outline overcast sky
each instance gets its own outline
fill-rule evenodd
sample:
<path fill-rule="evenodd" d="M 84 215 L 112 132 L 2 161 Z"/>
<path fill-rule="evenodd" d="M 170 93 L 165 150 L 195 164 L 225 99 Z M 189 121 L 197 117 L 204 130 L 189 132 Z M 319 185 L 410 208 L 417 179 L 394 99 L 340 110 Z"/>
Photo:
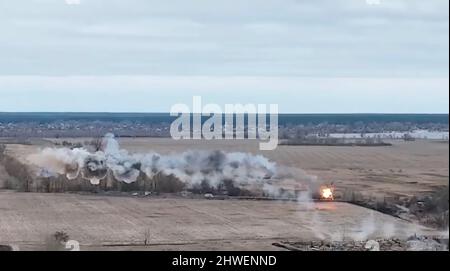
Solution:
<path fill-rule="evenodd" d="M 0 111 L 46 111 L 167 112 L 173 104 L 181 102 L 191 104 L 193 95 L 201 95 L 205 103 L 278 103 L 281 112 L 310 113 L 378 113 L 382 112 L 403 113 L 448 113 L 449 63 L 449 0 L 163 0 L 0 0 Z"/>

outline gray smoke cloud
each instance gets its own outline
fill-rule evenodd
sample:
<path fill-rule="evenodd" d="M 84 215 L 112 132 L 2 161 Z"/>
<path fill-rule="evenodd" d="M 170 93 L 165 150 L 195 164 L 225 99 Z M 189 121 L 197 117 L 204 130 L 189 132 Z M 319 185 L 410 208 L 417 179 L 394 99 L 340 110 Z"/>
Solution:
<path fill-rule="evenodd" d="M 226 153 L 222 151 L 187 151 L 182 153 L 163 155 L 153 152 L 141 154 L 132 154 L 125 150 L 120 148 L 119 144 L 112 134 L 107 134 L 103 139 L 101 151 L 91 152 L 84 148 L 46 148 L 37 153 L 28 156 L 26 161 L 40 169 L 40 176 L 64 175 L 69 179 L 75 179 L 80 176 L 95 185 L 108 176 L 108 172 L 111 172 L 115 179 L 121 182 L 128 183 L 134 183 L 142 173 L 152 180 L 157 174 L 175 177 L 182 182 L 189 188 L 200 184 L 205 181 L 212 187 L 216 187 L 224 181 L 231 181 L 237 187 L 247 187 L 257 186 L 273 195 L 277 195 L 277 190 L 272 184 L 277 181 L 301 178 L 307 181 L 312 181 L 316 179 L 303 173 L 299 174 L 298 170 L 291 174 L 282 169 L 282 175 L 278 171 L 279 167 L 264 156 L 237 152 Z"/>

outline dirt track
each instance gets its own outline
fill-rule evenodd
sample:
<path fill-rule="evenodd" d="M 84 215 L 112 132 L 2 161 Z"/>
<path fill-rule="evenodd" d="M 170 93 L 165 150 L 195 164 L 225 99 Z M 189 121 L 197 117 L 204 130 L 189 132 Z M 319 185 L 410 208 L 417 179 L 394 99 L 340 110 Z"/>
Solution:
<path fill-rule="evenodd" d="M 72 194 L 48 194 L 4 192 L 0 193 L 0 243 L 17 245 L 24 250 L 42 247 L 47 236 L 57 231 L 66 231 L 71 238 L 80 242 L 82 249 L 91 250 L 99 249 L 114 250 L 144 249 L 155 250 L 188 250 L 193 249 L 216 250 L 220 249 L 231 250 L 241 249 L 252 250 L 275 250 L 280 248 L 272 246 L 273 242 L 287 240 L 311 240 L 323 238 L 335 239 L 381 237 L 394 234 L 398 237 L 405 237 L 422 231 L 416 226 L 396 218 L 353 205 L 334 202 L 316 203 L 312 205 L 282 202 L 275 202 L 223 200 L 159 199 L 76 195 Z M 150 233 L 150 246 L 143 246 L 146 230 Z M 375 231 L 369 236 L 365 236 L 364 231 Z M 434 232 L 425 230 L 426 234 Z"/>

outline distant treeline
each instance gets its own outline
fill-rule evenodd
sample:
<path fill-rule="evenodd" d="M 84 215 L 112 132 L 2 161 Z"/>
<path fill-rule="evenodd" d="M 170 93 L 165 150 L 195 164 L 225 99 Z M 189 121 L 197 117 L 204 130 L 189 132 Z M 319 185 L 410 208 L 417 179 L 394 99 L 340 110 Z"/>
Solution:
<path fill-rule="evenodd" d="M 287 139 L 279 141 L 279 145 L 296 146 L 357 146 L 366 147 L 364 146 L 371 147 L 392 146 L 392 143 L 387 143 L 381 140 L 381 138 L 374 138 L 356 139 L 334 138 L 327 138 L 312 137 L 308 138 Z"/>
<path fill-rule="evenodd" d="M 318 124 L 322 123 L 335 124 L 351 124 L 359 122 L 366 123 L 390 123 L 394 122 L 405 123 L 414 123 L 421 124 L 426 123 L 449 124 L 449 114 L 279 114 L 279 125 L 283 125 Z M 0 123 L 15 123 L 26 122 L 49 123 L 60 121 L 99 121 L 122 122 L 127 121 L 153 124 L 170 123 L 176 118 L 167 113 L 4 113 L 0 112 Z"/>

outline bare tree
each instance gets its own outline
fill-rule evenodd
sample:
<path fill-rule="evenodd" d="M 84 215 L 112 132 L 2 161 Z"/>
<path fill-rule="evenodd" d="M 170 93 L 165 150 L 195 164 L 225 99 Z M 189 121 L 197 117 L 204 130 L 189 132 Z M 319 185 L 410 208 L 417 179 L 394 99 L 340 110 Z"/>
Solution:
<path fill-rule="evenodd" d="M 149 228 L 147 228 L 146 230 L 145 228 L 144 235 L 144 245 L 147 246 L 150 242 L 151 236 L 151 232 Z"/>
<path fill-rule="evenodd" d="M 95 152 L 100 151 L 103 149 L 103 137 L 99 136 L 96 136 L 90 143 L 90 144 L 93 148 Z"/>

